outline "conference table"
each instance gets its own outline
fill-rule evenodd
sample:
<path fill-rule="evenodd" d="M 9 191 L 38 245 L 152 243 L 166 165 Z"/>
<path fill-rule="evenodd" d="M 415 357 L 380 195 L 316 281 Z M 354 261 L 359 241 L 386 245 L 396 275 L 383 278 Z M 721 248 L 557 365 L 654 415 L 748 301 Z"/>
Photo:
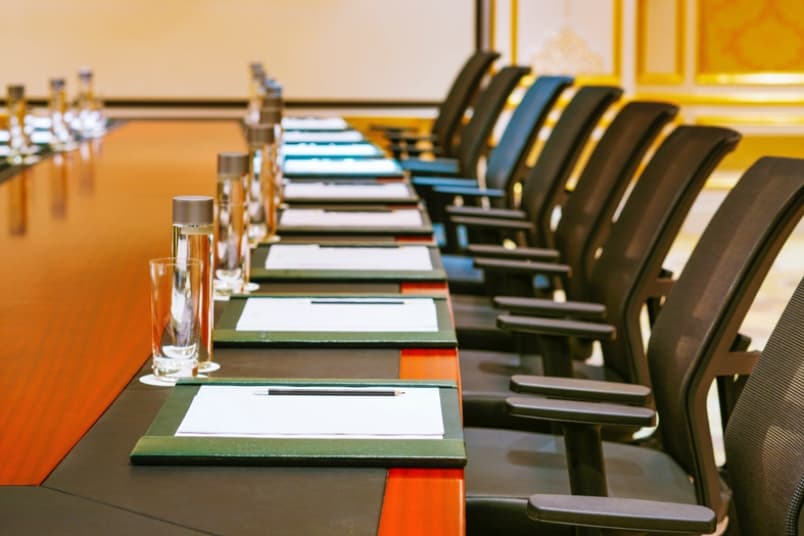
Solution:
<path fill-rule="evenodd" d="M 171 199 L 174 195 L 215 193 L 217 152 L 246 149 L 239 123 L 233 120 L 187 121 L 130 121 L 112 130 L 104 139 L 85 141 L 77 151 L 48 157 L 0 182 L 0 205 L 4 214 L 0 238 L 4 261 L 0 268 L 0 357 L 0 522 L 7 533 L 139 534 L 149 530 L 159 534 L 460 534 L 464 533 L 463 469 L 417 468 L 265 466 L 132 466 L 128 455 L 172 390 L 144 385 L 137 380 L 150 369 L 148 259 L 170 254 Z M 438 379 L 460 382 L 456 347 L 299 348 L 219 348 L 214 359 L 223 366 L 213 377 Z M 274 293 L 354 291 L 447 297 L 444 281 L 376 281 L 359 283 L 264 282 L 259 290 Z M 386 241 L 422 243 L 430 238 L 418 236 L 385 237 Z"/>

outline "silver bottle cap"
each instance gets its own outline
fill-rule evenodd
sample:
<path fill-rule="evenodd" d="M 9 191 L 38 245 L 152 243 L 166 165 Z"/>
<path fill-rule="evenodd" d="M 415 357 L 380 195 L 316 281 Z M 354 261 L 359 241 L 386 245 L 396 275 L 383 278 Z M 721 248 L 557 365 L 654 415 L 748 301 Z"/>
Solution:
<path fill-rule="evenodd" d="M 93 77 L 93 73 L 92 69 L 85 67 L 84 68 L 80 68 L 78 71 L 78 76 L 80 80 L 85 81 L 91 81 Z"/>
<path fill-rule="evenodd" d="M 206 225 L 214 223 L 214 214 L 213 197 L 205 196 L 187 195 L 189 196 L 177 196 L 173 198 L 173 224 L 185 224 Z"/>
<path fill-rule="evenodd" d="M 246 130 L 246 139 L 248 144 L 253 145 L 258 144 L 262 145 L 271 144 L 275 142 L 274 129 L 274 124 L 258 124 L 248 126 Z"/>
<path fill-rule="evenodd" d="M 60 90 L 64 89 L 66 85 L 66 80 L 62 77 L 55 77 L 49 79 L 49 86 L 51 90 Z"/>
<path fill-rule="evenodd" d="M 21 84 L 8 84 L 7 87 L 7 95 L 9 99 L 23 99 L 25 95 L 25 86 Z"/>
<path fill-rule="evenodd" d="M 217 163 L 217 168 L 218 174 L 231 175 L 242 175 L 248 171 L 248 156 L 246 153 L 234 152 L 223 152 L 218 154 Z"/>

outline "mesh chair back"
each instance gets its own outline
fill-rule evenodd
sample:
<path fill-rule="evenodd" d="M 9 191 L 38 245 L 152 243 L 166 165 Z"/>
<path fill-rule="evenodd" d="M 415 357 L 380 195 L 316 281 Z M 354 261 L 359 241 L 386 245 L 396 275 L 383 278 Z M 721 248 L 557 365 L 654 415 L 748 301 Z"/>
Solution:
<path fill-rule="evenodd" d="M 497 189 L 507 189 L 516 172 L 521 169 L 549 113 L 562 91 L 573 83 L 573 78 L 561 76 L 541 76 L 534 81 L 512 115 L 497 145 L 490 154 L 486 171 L 486 187 Z"/>
<path fill-rule="evenodd" d="M 775 328 L 739 400 L 728 426 L 725 439 L 727 456 L 730 466 L 729 479 L 734 498 L 741 534 L 774 534 L 792 536 L 800 535 L 804 524 L 802 509 L 804 502 L 804 384 L 804 278 Z"/>
<path fill-rule="evenodd" d="M 494 77 L 477 100 L 470 121 L 462 131 L 458 153 L 460 173 L 467 177 L 476 178 L 478 161 L 487 147 L 489 139 L 495 124 L 511 93 L 517 86 L 521 78 L 530 72 L 529 67 L 507 66 L 499 71 Z"/>
<path fill-rule="evenodd" d="M 580 88 L 563 112 L 544 145 L 534 166 L 527 174 L 524 180 L 522 196 L 522 207 L 531 219 L 536 222 L 536 235 L 530 245 L 544 247 L 554 247 L 550 223 L 552 210 L 563 201 L 563 194 L 571 173 L 589 137 L 603 114 L 622 94 L 622 88 L 608 86 L 586 86 Z"/>
<path fill-rule="evenodd" d="M 617 327 L 617 338 L 602 343 L 605 364 L 628 382 L 650 385 L 639 320 L 641 308 L 647 299 L 654 295 L 656 281 L 661 271 L 662 264 L 691 206 L 709 175 L 722 158 L 735 147 L 741 136 L 735 131 L 717 127 L 693 126 L 679 126 L 664 140 L 644 170 L 627 199 L 617 220 L 592 271 L 590 292 L 595 301 L 605 304 L 608 321 Z"/>
<path fill-rule="evenodd" d="M 666 124 L 675 117 L 678 109 L 675 105 L 659 102 L 634 101 L 625 105 L 606 130 L 590 156 L 572 193 L 562 208 L 562 216 L 554 234 L 557 249 L 562 252 L 562 260 L 572 268 L 572 277 L 567 279 L 565 290 L 571 300 L 591 300 L 588 292 L 589 280 L 597 249 L 602 246 L 610 231 L 614 213 L 646 152 Z"/>
<path fill-rule="evenodd" d="M 661 420 L 659 428 L 664 449 L 692 475 L 699 500 L 722 515 L 726 506 L 712 449 L 706 402 L 707 394 L 715 377 L 747 373 L 753 363 L 751 353 L 731 351 L 741 323 L 778 251 L 804 212 L 804 160 L 764 157 L 752 166 L 724 200 L 701 237 L 678 280 L 669 293 L 653 328 L 647 351 L 656 405 Z M 746 487 L 762 487 L 775 478 L 785 479 L 788 491 L 801 476 L 801 471 L 794 475 L 784 475 L 777 465 L 786 448 L 792 448 L 800 458 L 802 452 L 801 433 L 804 419 L 790 420 L 785 412 L 804 409 L 804 371 L 800 340 L 788 342 L 798 346 L 798 354 L 785 357 L 777 364 L 762 366 L 752 388 L 742 395 L 731 418 L 728 462 L 749 472 L 734 482 L 740 494 L 747 494 Z M 794 447 L 765 436 L 756 427 L 760 418 L 771 418 L 783 427 L 793 423 L 798 433 Z M 760 510 L 786 510 L 790 495 L 765 498 Z M 783 534 L 765 527 L 746 534 Z M 798 389 L 798 403 L 783 394 Z M 768 348 L 777 360 L 780 349 L 775 343 Z M 802 336 L 801 315 L 796 330 Z M 777 500 L 788 501 L 785 505 L 772 505 Z M 756 478 L 764 469 L 772 472 Z"/>
<path fill-rule="evenodd" d="M 498 52 L 478 50 L 466 62 L 454 80 L 446 97 L 439 107 L 438 113 L 432 127 L 432 132 L 439 141 L 444 152 L 444 156 L 455 157 L 457 146 L 456 139 L 461 125 L 461 121 L 467 109 L 471 104 L 480 87 L 483 77 L 495 60 L 500 56 Z"/>

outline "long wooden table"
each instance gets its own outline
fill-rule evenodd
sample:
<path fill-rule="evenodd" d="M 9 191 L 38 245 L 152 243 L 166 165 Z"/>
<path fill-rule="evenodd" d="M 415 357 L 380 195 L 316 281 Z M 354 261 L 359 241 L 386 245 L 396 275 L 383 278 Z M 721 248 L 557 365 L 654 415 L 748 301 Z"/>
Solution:
<path fill-rule="evenodd" d="M 147 259 L 169 254 L 171 196 L 214 193 L 216 153 L 244 148 L 238 124 L 224 121 L 130 122 L 77 152 L 48 159 L 0 184 L 0 205 L 6 214 L 0 240 L 4 253 L 0 281 L 4 307 L 0 308 L 0 405 L 0 496 L 0 520 L 17 532 L 83 527 L 85 532 L 156 530 L 178 533 L 248 531 L 259 528 L 292 531 L 281 523 L 307 523 L 325 533 L 366 533 L 366 525 L 349 527 L 348 490 L 327 489 L 334 483 L 361 496 L 363 479 L 380 489 L 380 512 L 370 532 L 382 534 L 461 534 L 463 530 L 463 470 L 404 469 L 380 470 L 296 468 L 162 468 L 129 466 L 128 454 L 168 391 L 139 385 L 135 378 L 148 367 L 149 335 Z M 223 375 L 264 375 L 349 376 L 361 369 L 361 376 L 450 379 L 460 381 L 456 350 L 299 350 L 292 365 L 277 350 L 256 352 L 228 349 L 218 353 Z M 446 293 L 445 284 L 398 284 L 402 293 Z M 327 369 L 340 358 L 354 365 Z M 168 491 L 175 487 L 179 496 L 173 498 Z M 272 490 L 263 497 L 254 490 Z"/>

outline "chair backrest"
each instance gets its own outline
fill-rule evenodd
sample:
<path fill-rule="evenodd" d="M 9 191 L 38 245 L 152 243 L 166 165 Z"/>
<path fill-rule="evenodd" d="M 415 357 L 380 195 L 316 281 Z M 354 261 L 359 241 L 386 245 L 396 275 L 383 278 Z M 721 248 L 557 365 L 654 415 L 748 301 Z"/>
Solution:
<path fill-rule="evenodd" d="M 455 156 L 457 145 L 456 141 L 463 117 L 479 90 L 483 77 L 500 54 L 494 51 L 477 50 L 467 61 L 454 79 L 449 91 L 439 107 L 437 116 L 432 126 L 432 132 L 439 141 L 445 156 L 451 157 Z"/>
<path fill-rule="evenodd" d="M 545 143 L 532 169 L 528 171 L 524 181 L 522 193 L 522 208 L 536 224 L 536 234 L 531 245 L 543 247 L 550 247 L 554 246 L 550 222 L 552 210 L 562 202 L 567 181 L 589 137 L 603 114 L 622 94 L 622 88 L 610 86 L 582 86 L 564 110 Z"/>
<path fill-rule="evenodd" d="M 725 155 L 734 149 L 740 138 L 737 132 L 725 128 L 702 126 L 679 126 L 663 141 L 635 184 L 611 230 L 602 252 L 594 266 L 590 281 L 590 292 L 594 300 L 606 306 L 607 320 L 617 327 L 617 338 L 601 342 L 605 365 L 615 371 L 626 381 L 650 385 L 640 324 L 640 311 L 649 297 L 657 297 L 657 283 L 664 260 L 692 204 L 712 171 Z"/>
<path fill-rule="evenodd" d="M 605 131 L 586 163 L 573 191 L 562 208 L 562 215 L 554 234 L 556 247 L 561 253 L 563 262 L 571 267 L 573 276 L 567 279 L 565 291 L 569 300 L 589 300 L 588 289 L 591 272 L 596 258 L 596 251 L 601 248 L 608 236 L 611 228 L 614 213 L 646 152 L 662 130 L 677 114 L 678 107 L 672 104 L 660 102 L 632 101 L 623 107 Z"/>
<path fill-rule="evenodd" d="M 714 457 L 707 413 L 707 394 L 715 377 L 746 373 L 752 362 L 750 352 L 735 352 L 731 350 L 741 324 L 775 256 L 804 212 L 804 160 L 781 158 L 762 158 L 748 170 L 722 203 L 699 240 L 678 280 L 670 291 L 653 327 L 647 353 L 657 411 L 660 416 L 659 432 L 664 449 L 693 477 L 699 501 L 722 515 L 726 506 Z M 783 423 L 787 418 L 782 408 L 792 409 L 793 400 L 785 401 L 782 392 L 794 377 L 791 371 L 781 369 L 774 373 L 767 370 L 753 382 L 755 386 L 741 397 L 730 419 L 730 450 L 736 459 L 728 458 L 728 464 L 759 464 L 760 459 L 782 455 L 765 449 L 785 449 L 783 444 L 768 445 L 763 437 L 751 436 L 752 419 L 773 417 Z M 736 485 L 759 486 L 778 475 L 766 475 L 758 480 L 746 478 Z M 800 353 L 787 359 L 789 364 L 797 360 L 799 373 L 803 357 Z M 746 534 L 783 534 L 766 528 Z M 746 435 L 739 444 L 735 445 L 735 434 L 742 432 Z M 798 441 L 794 449 L 801 456 L 802 445 Z M 795 380 L 801 388 L 804 377 L 800 374 Z M 759 466 L 771 467 L 772 463 L 764 462 Z M 768 497 L 768 504 L 780 497 Z M 751 453 L 741 451 L 748 448 L 757 450 Z M 804 333 L 799 323 L 798 337 Z M 803 420 L 796 425 L 801 432 Z"/>
<path fill-rule="evenodd" d="M 461 175 L 471 178 L 477 178 L 477 163 L 487 147 L 489 139 L 495 124 L 511 93 L 517 86 L 521 78 L 530 72 L 529 67 L 513 66 L 507 66 L 499 71 L 484 90 L 478 97 L 469 122 L 462 131 L 457 155 Z"/>
<path fill-rule="evenodd" d="M 725 443 L 729 469 L 729 483 L 732 490 L 741 534 L 771 534 L 793 536 L 804 534 L 804 420 L 804 279 L 802 279 L 766 345 L 758 362 L 738 401 L 726 432 Z"/>
<path fill-rule="evenodd" d="M 528 89 L 510 119 L 499 141 L 489 156 L 486 172 L 486 187 L 497 189 L 506 189 L 517 171 L 521 169 L 549 113 L 562 91 L 573 84 L 573 78 L 562 76 L 539 76 Z"/>

